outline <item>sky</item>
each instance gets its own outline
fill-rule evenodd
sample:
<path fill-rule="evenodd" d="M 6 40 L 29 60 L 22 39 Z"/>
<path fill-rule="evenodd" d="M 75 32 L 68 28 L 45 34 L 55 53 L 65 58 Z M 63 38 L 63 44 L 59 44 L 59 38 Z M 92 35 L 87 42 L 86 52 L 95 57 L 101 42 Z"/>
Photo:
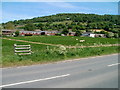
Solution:
<path fill-rule="evenodd" d="M 3 2 L 119 2 L 119 0 L 0 0 Z"/>
<path fill-rule="evenodd" d="M 16 20 L 24 19 L 28 19 L 36 17 L 46 16 L 60 13 L 85 13 L 98 14 L 102 15 L 104 14 L 108 14 L 117 15 L 118 13 L 118 4 L 117 0 L 114 2 L 76 2 L 78 1 L 74 2 L 61 2 L 63 1 L 59 2 L 32 2 L 33 1 L 31 0 L 31 2 L 27 2 L 28 1 L 26 0 L 26 2 L 22 2 L 24 0 L 21 0 L 21 2 L 16 2 L 18 1 L 16 0 L 11 0 L 11 2 L 9 2 L 6 0 L 4 0 L 2 3 L 2 9 L 0 11 L 3 13 L 0 13 L 0 17 L 2 14 L 2 20 L 0 20 L 0 24 L 2 22 L 6 22 Z M 107 1 L 109 0 L 105 0 Z M 115 0 L 111 0 L 113 1 Z M 12 2 L 13 1 L 15 2 Z"/>

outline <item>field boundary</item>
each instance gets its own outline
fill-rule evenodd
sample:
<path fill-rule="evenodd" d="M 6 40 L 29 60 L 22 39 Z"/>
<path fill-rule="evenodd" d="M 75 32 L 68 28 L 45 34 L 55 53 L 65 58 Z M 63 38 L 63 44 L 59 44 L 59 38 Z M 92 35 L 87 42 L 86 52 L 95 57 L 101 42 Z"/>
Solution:
<path fill-rule="evenodd" d="M 7 38 L 1 38 L 3 39 L 15 41 L 24 42 L 35 44 L 39 44 L 53 46 L 65 46 L 67 48 L 81 48 L 94 47 L 107 47 L 116 46 L 120 46 L 120 44 L 109 44 L 103 45 L 89 46 L 68 46 L 57 44 L 53 44 L 45 43 L 35 42 L 22 40 L 13 39 Z"/>
<path fill-rule="evenodd" d="M 120 44 L 105 44 L 107 45 L 102 45 L 90 46 L 68 46 L 65 48 L 81 48 L 94 47 L 107 47 L 116 46 L 120 46 Z"/>
<path fill-rule="evenodd" d="M 45 43 L 35 42 L 22 40 L 13 39 L 7 38 L 1 38 L 3 39 L 15 41 L 24 42 L 36 44 L 48 45 L 53 46 L 60 46 L 62 45 L 52 44 Z"/>

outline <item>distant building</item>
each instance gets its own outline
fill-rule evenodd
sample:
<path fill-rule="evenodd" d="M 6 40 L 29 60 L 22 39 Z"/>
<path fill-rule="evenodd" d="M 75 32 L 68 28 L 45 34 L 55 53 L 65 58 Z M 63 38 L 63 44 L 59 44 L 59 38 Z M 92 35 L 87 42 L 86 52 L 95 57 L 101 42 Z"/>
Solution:
<path fill-rule="evenodd" d="M 75 36 L 76 32 L 70 32 L 66 35 L 69 36 Z"/>
<path fill-rule="evenodd" d="M 82 36 L 91 37 L 95 37 L 95 34 L 90 32 L 86 32 L 82 34 Z"/>
<path fill-rule="evenodd" d="M 55 31 L 46 31 L 46 35 L 55 35 L 60 33 L 62 32 L 58 31 L 54 30 Z"/>
<path fill-rule="evenodd" d="M 20 31 L 20 35 L 23 36 L 28 36 L 37 35 L 41 35 L 41 31 Z"/>
<path fill-rule="evenodd" d="M 105 37 L 105 34 L 95 34 L 90 32 L 86 32 L 82 34 L 82 36 L 91 37 Z"/>
<path fill-rule="evenodd" d="M 91 31 L 96 32 L 100 32 L 105 30 L 102 29 L 94 29 Z"/>
<path fill-rule="evenodd" d="M 15 30 L 2 29 L 2 36 L 12 36 L 15 31 Z"/>
<path fill-rule="evenodd" d="M 22 36 L 26 36 L 39 35 L 51 35 L 49 36 L 54 35 L 55 35 L 61 32 L 57 31 L 20 31 L 20 35 Z"/>
<path fill-rule="evenodd" d="M 106 37 L 105 34 L 95 34 L 95 37 Z"/>

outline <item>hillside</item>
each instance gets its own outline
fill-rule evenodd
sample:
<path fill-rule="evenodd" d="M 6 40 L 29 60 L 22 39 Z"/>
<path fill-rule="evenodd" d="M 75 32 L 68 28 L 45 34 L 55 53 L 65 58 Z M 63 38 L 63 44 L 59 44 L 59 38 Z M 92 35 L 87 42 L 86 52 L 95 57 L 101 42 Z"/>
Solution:
<path fill-rule="evenodd" d="M 98 30 L 102 31 L 99 33 L 105 33 L 105 31 L 110 32 L 115 34 L 119 33 L 120 23 L 120 21 L 118 19 L 120 16 L 120 15 L 104 15 L 88 14 L 72 13 L 63 13 L 59 14 L 53 15 L 41 17 L 37 17 L 30 19 L 20 20 L 10 21 L 6 23 L 3 23 L 3 28 L 6 29 L 22 29 L 29 30 L 29 31 L 37 29 L 42 30 L 56 30 L 61 31 L 66 30 L 75 31 L 73 32 L 80 31 L 82 32 L 87 31 L 85 32 L 91 31 Z M 98 33 L 100 32 L 96 32 L 94 33 Z"/>

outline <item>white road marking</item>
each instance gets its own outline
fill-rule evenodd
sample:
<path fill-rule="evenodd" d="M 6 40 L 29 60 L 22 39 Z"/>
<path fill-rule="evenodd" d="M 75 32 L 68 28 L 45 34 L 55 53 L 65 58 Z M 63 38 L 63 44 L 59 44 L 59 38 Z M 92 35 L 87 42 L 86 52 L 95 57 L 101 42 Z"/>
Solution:
<path fill-rule="evenodd" d="M 116 63 L 114 64 L 106 65 L 109 67 L 117 65 L 119 65 L 120 63 Z"/>
<path fill-rule="evenodd" d="M 66 77 L 70 75 L 71 74 L 67 74 L 65 75 L 55 76 L 53 77 L 41 79 L 34 80 L 22 82 L 14 83 L 5 85 L 1 85 L 0 88 L 3 87 L 11 86 L 23 84 L 31 83 L 35 82 L 48 80 L 58 78 Z"/>

